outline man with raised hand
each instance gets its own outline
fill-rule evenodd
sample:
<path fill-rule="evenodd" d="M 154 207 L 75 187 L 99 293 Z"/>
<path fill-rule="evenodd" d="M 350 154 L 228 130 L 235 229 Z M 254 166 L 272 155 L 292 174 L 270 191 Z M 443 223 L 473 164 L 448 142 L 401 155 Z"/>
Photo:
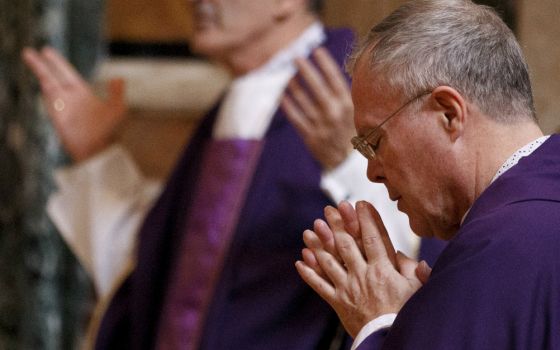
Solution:
<path fill-rule="evenodd" d="M 408 2 L 372 29 L 365 43 L 358 48 L 351 66 L 355 124 L 358 135 L 352 139 L 353 146 L 368 159 L 367 178 L 387 187 L 390 196 L 409 217 L 413 231 L 423 237 L 437 237 L 450 241 L 429 273 L 431 268 L 396 252 L 381 219 L 372 205 L 359 201 L 355 209 L 347 203 L 326 209 L 326 223 L 304 234 L 307 247 L 296 266 L 302 278 L 334 308 L 359 349 L 560 349 L 560 135 L 543 136 L 536 120 L 527 65 L 514 35 L 492 10 L 465 0 L 416 0 Z"/>

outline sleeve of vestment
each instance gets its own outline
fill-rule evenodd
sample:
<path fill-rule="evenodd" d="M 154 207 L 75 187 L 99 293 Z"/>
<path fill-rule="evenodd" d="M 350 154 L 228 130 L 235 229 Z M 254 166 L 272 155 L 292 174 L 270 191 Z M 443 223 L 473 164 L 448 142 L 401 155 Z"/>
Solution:
<path fill-rule="evenodd" d="M 151 205 L 160 191 L 160 184 L 143 177 L 130 156 L 122 147 L 115 145 L 88 160 L 72 166 L 56 170 L 55 177 L 57 191 L 50 196 L 47 205 L 48 214 L 70 248 L 93 280 L 98 297 L 102 298 L 107 295 L 132 261 L 137 231 Z"/>
<path fill-rule="evenodd" d="M 351 350 L 367 350 L 380 349 L 388 329 L 392 324 L 396 317 L 395 313 L 382 315 L 367 323 L 360 331 L 354 340 Z"/>

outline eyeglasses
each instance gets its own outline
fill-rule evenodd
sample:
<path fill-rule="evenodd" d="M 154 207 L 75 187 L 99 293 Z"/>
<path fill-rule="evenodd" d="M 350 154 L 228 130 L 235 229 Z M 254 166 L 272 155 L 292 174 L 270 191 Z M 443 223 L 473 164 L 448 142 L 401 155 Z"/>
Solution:
<path fill-rule="evenodd" d="M 431 91 L 426 91 L 417 95 L 413 98 L 409 100 L 400 107 L 386 118 L 377 126 L 374 128 L 363 137 L 358 136 L 354 136 L 351 140 L 354 149 L 361 153 L 365 158 L 370 160 L 374 159 L 376 155 L 375 151 L 377 147 L 377 141 L 371 143 L 372 136 L 377 134 L 381 127 L 386 123 L 393 117 L 397 115 L 413 102 L 417 100 L 422 97 L 431 93 Z M 380 139 L 377 136 L 375 139 L 376 140 Z"/>

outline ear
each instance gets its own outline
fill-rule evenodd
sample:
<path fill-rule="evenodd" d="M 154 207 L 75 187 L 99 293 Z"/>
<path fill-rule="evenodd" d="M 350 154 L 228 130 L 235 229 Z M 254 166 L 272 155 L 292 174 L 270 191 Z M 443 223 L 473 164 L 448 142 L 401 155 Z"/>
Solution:
<path fill-rule="evenodd" d="M 275 18 L 279 20 L 289 17 L 295 13 L 299 11 L 307 11 L 308 5 L 308 0 L 275 0 L 276 4 Z"/>
<path fill-rule="evenodd" d="M 443 126 L 448 133 L 452 141 L 457 140 L 463 133 L 468 117 L 468 108 L 465 100 L 459 92 L 453 88 L 448 86 L 439 86 L 433 90 L 431 95 L 433 99 L 437 104 L 437 108 L 442 111 L 442 121 Z"/>

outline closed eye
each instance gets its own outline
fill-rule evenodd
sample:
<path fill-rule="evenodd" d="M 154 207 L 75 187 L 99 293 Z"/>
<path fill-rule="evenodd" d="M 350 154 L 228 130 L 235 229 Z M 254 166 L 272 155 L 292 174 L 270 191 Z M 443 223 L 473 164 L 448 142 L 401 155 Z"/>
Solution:
<path fill-rule="evenodd" d="M 381 137 L 380 135 L 376 135 L 371 141 L 368 141 L 368 142 L 370 146 L 373 150 L 374 152 L 377 151 L 378 148 L 380 143 Z"/>

